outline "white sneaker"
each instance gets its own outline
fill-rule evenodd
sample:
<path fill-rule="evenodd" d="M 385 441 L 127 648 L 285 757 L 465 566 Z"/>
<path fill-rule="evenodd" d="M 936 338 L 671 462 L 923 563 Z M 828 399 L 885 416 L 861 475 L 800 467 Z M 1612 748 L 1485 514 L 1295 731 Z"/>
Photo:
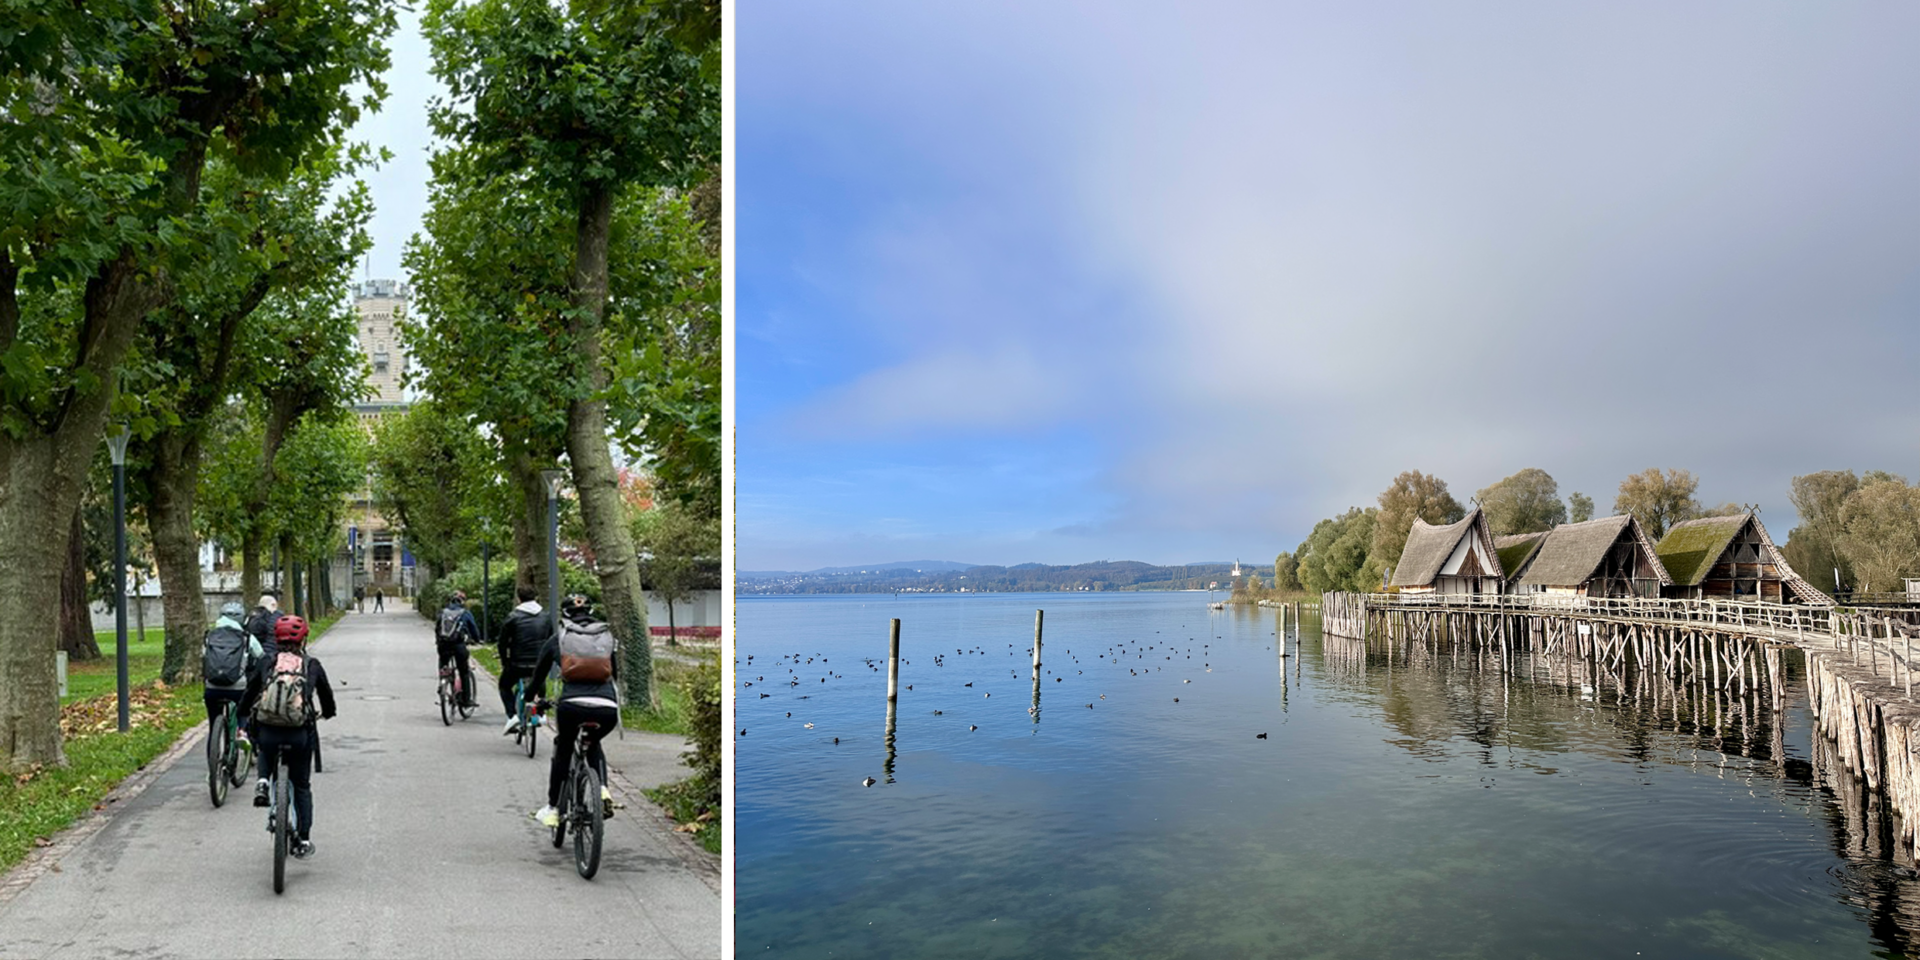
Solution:
<path fill-rule="evenodd" d="M 557 809 L 551 805 L 545 805 L 540 809 L 531 815 L 544 826 L 548 828 L 559 826 L 559 818 Z"/>
<path fill-rule="evenodd" d="M 515 732 L 519 725 L 519 721 L 517 717 L 508 719 L 503 730 L 503 736 L 511 735 Z"/>

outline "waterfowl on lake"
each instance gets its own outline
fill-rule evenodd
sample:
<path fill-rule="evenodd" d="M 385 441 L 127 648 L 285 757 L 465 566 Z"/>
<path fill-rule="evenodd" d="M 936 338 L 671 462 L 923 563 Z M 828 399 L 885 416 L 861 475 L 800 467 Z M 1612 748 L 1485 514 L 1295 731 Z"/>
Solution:
<path fill-rule="evenodd" d="M 875 779 L 869 776 L 862 781 L 862 785 L 869 788 L 877 782 Z"/>

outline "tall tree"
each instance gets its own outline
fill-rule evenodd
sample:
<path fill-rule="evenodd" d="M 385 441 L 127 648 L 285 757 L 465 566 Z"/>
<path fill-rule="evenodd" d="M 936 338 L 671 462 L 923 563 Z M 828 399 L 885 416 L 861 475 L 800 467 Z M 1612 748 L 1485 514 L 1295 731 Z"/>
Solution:
<path fill-rule="evenodd" d="M 1298 592 L 1303 589 L 1298 573 L 1298 563 L 1293 554 L 1283 551 L 1275 557 L 1275 590 L 1283 593 Z"/>
<path fill-rule="evenodd" d="M 1476 501 L 1485 512 L 1495 536 L 1550 530 L 1567 519 L 1567 507 L 1557 496 L 1557 482 L 1542 469 L 1527 468 L 1476 492 Z"/>
<path fill-rule="evenodd" d="M 378 92 L 394 15 L 383 0 L 272 0 L 211 4 L 115 0 L 75 4 L 57 0 L 20 0 L 9 9 L 9 28 L 0 40 L 0 102 L 16 105 L 0 138 L 0 193 L 9 199 L 0 221 L 0 524 L 0 768 L 63 763 L 47 616 L 58 604 L 59 566 L 44 559 L 65 554 L 87 464 L 104 437 L 122 367 L 141 324 L 170 295 L 169 251 L 181 241 L 181 223 L 198 209 L 201 174 L 210 152 L 223 152 L 253 171 L 285 170 L 308 154 L 317 141 L 357 119 L 356 83 Z"/>
<path fill-rule="evenodd" d="M 284 178 L 246 177 L 230 164 L 211 164 L 203 188 L 202 222 L 190 254 L 181 257 L 179 294 L 149 325 L 140 349 L 157 360 L 141 390 L 142 401 L 156 413 L 157 430 L 147 441 L 141 479 L 162 581 L 167 632 L 161 679 L 174 684 L 197 675 L 199 639 L 204 622 L 194 505 L 207 426 L 228 396 L 255 387 L 252 350 L 279 351 L 269 336 L 251 335 L 246 326 L 271 294 L 331 293 L 342 288 L 348 268 L 370 244 L 364 227 L 372 209 L 363 183 L 356 183 L 331 202 L 332 186 L 368 160 L 367 152 L 334 144 Z"/>
<path fill-rule="evenodd" d="M 1842 517 L 1846 501 L 1862 484 L 1853 471 L 1828 470 L 1793 477 L 1790 488 L 1790 499 L 1802 523 L 1789 534 L 1789 542 L 1795 549 L 1789 559 L 1797 571 L 1819 584 L 1836 575 L 1844 584 L 1853 580 L 1851 566 L 1839 548 L 1844 531 Z"/>
<path fill-rule="evenodd" d="M 502 175 L 528 170 L 552 193 L 566 196 L 575 222 L 566 328 L 577 389 L 567 406 L 567 453 L 610 622 L 628 652 L 627 691 L 634 698 L 650 697 L 652 672 L 635 546 L 621 509 L 610 445 L 606 395 L 610 382 L 604 333 L 609 290 L 609 259 L 615 208 L 622 192 L 632 187 L 689 187 L 718 151 L 719 96 L 710 74 L 649 6 L 581 2 L 563 9 L 545 0 L 432 0 L 422 24 L 435 50 L 435 72 L 447 86 L 452 103 L 433 110 L 436 131 L 452 140 L 481 147 L 477 157 Z"/>
<path fill-rule="evenodd" d="M 1370 563 L 1369 548 L 1375 542 L 1381 509 L 1355 507 L 1340 516 L 1320 521 L 1295 553 L 1299 560 L 1298 576 L 1305 589 L 1316 594 L 1334 590 L 1370 592 L 1379 590 L 1376 563 Z"/>
<path fill-rule="evenodd" d="M 1840 547 L 1865 591 L 1898 592 L 1903 578 L 1920 576 L 1920 487 L 1909 486 L 1901 477 L 1873 471 L 1845 500 L 1840 513 Z"/>
<path fill-rule="evenodd" d="M 1568 495 L 1569 522 L 1578 523 L 1593 519 L 1595 507 L 1593 499 L 1578 490 Z"/>
<path fill-rule="evenodd" d="M 1465 510 L 1450 494 L 1444 481 L 1416 470 L 1401 473 L 1379 497 L 1379 519 L 1373 530 L 1370 577 L 1376 585 L 1379 576 L 1385 569 L 1398 563 L 1416 517 L 1430 524 L 1444 524 L 1456 522 L 1465 516 Z"/>
<path fill-rule="evenodd" d="M 1631 475 L 1621 482 L 1614 506 L 1615 514 L 1630 514 L 1636 517 L 1654 540 L 1659 540 L 1673 524 L 1702 515 L 1700 505 L 1694 496 L 1699 482 L 1690 471 L 1670 469 L 1663 474 L 1660 468 L 1649 468 L 1644 471 Z"/>

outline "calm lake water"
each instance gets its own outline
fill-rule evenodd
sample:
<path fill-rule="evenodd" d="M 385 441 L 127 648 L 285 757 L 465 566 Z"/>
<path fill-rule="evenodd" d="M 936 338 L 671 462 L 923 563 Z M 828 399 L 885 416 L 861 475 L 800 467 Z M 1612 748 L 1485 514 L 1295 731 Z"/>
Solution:
<path fill-rule="evenodd" d="M 1314 618 L 1279 657 L 1276 610 L 1209 611 L 1204 593 L 741 598 L 738 607 L 736 753 L 736 950 L 740 957 L 1806 957 L 1898 955 L 1920 923 L 1920 889 L 1911 872 L 1869 854 L 1878 839 L 1817 770 L 1797 657 L 1780 731 L 1760 716 L 1718 730 L 1699 728 L 1680 705 L 1483 671 L 1472 656 L 1414 656 L 1318 635 Z M 885 738 L 887 628 L 902 618 L 902 682 L 892 763 Z M 1042 698 L 1033 715 L 1030 652 L 1035 608 L 1046 609 Z"/>

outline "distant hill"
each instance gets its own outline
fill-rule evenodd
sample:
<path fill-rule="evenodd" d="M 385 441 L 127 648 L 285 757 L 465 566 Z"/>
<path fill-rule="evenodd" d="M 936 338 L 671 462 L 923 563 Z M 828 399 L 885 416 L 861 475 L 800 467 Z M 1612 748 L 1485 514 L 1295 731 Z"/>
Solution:
<path fill-rule="evenodd" d="M 941 561 L 921 561 L 896 564 L 828 568 L 807 572 L 740 572 L 736 578 L 736 590 L 740 595 L 850 593 L 1096 592 L 1120 590 L 1162 590 L 1207 589 L 1210 583 L 1229 584 L 1231 577 L 1232 563 L 1213 563 L 1159 566 L 1137 561 L 1108 561 L 1062 566 L 1028 563 L 1008 567 L 992 565 L 965 565 Z M 1271 567 L 1245 567 L 1263 578 L 1272 575 Z"/>

